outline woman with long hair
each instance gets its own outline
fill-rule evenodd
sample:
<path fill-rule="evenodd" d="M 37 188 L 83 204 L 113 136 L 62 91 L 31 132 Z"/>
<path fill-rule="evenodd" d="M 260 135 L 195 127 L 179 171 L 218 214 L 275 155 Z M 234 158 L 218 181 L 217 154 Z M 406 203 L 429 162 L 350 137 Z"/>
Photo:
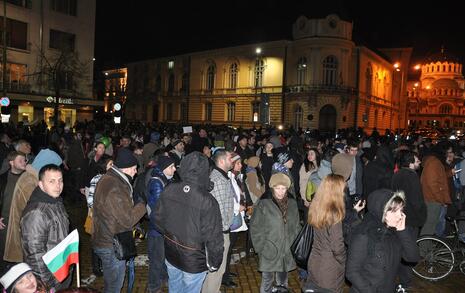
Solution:
<path fill-rule="evenodd" d="M 308 216 L 308 223 L 314 228 L 314 236 L 311 253 L 308 262 L 308 280 L 313 283 L 322 288 L 329 289 L 335 292 L 343 292 L 346 253 L 344 243 L 342 224 L 345 214 L 344 190 L 346 184 L 344 179 L 341 175 L 330 174 L 323 179 L 310 205 Z"/>
<path fill-rule="evenodd" d="M 271 176 L 269 184 L 270 188 L 260 199 L 257 203 L 250 222 L 250 233 L 255 251 L 258 255 L 259 262 L 258 266 L 258 270 L 262 272 L 262 279 L 260 289 L 260 293 L 268 293 L 272 291 L 274 281 L 278 287 L 288 287 L 288 272 L 295 269 L 296 265 L 290 249 L 292 243 L 300 231 L 299 214 L 296 200 L 288 195 L 288 190 L 291 186 L 291 182 L 288 176 L 282 173 L 276 173 Z"/>
<path fill-rule="evenodd" d="M 306 156 L 302 165 L 299 172 L 300 178 L 299 176 L 299 181 L 300 191 L 302 199 L 307 207 L 309 206 L 309 202 L 307 201 L 306 196 L 307 185 L 310 177 L 313 173 L 317 172 L 320 165 L 321 160 L 321 156 L 319 152 L 316 148 L 309 148 L 306 153 Z"/>

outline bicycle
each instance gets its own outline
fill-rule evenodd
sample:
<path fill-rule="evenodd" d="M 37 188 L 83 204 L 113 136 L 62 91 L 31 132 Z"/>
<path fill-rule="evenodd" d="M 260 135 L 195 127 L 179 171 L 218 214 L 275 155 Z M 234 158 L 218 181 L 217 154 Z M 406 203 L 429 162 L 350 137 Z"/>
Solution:
<path fill-rule="evenodd" d="M 413 269 L 414 273 L 421 278 L 431 281 L 437 281 L 447 277 L 452 272 L 454 268 L 459 267 L 460 271 L 465 275 L 465 246 L 459 237 L 458 221 L 465 221 L 465 216 L 457 216 L 455 217 L 446 217 L 446 220 L 451 223 L 454 229 L 452 236 L 443 238 L 432 236 L 422 236 L 416 241 L 420 251 L 420 260 Z"/>

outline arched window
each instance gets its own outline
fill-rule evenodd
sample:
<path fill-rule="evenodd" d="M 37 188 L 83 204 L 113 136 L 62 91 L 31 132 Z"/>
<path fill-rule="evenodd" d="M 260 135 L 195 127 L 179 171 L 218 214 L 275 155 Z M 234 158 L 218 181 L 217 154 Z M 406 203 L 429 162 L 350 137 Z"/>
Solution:
<path fill-rule="evenodd" d="M 446 70 L 446 66 L 444 64 L 442 70 L 444 73 Z"/>
<path fill-rule="evenodd" d="M 376 109 L 374 113 L 374 127 L 377 127 L 378 125 L 378 118 L 379 120 L 378 113 L 378 109 Z"/>
<path fill-rule="evenodd" d="M 257 122 L 259 121 L 260 113 L 260 103 L 259 101 L 255 101 L 253 102 L 252 103 L 252 120 L 253 122 Z"/>
<path fill-rule="evenodd" d="M 189 88 L 189 77 L 187 73 L 184 73 L 182 77 L 182 81 L 181 90 L 183 93 L 187 95 L 189 91 L 188 92 Z"/>
<path fill-rule="evenodd" d="M 230 66 L 229 71 L 229 88 L 232 89 L 236 89 L 237 85 L 237 79 L 238 67 L 236 63 L 232 63 Z"/>
<path fill-rule="evenodd" d="M 452 112 L 452 106 L 449 104 L 444 104 L 439 107 L 439 113 L 442 114 L 451 114 Z"/>
<path fill-rule="evenodd" d="M 264 63 L 263 59 L 259 58 L 256 60 L 254 74 L 255 72 L 255 87 L 262 87 L 263 85 L 263 79 L 264 67 Z"/>
<path fill-rule="evenodd" d="M 293 125 L 296 130 L 303 126 L 303 110 L 301 106 L 300 105 L 296 105 L 294 109 L 294 121 Z"/>
<path fill-rule="evenodd" d="M 304 85 L 306 80 L 307 65 L 307 61 L 306 57 L 300 57 L 298 61 L 297 68 L 297 84 L 300 85 Z"/>
<path fill-rule="evenodd" d="M 371 63 L 368 63 L 368 66 L 366 72 L 366 82 L 365 89 L 367 97 L 372 95 L 372 89 L 373 75 Z"/>
<path fill-rule="evenodd" d="M 216 68 L 214 65 L 210 65 L 208 68 L 207 72 L 206 89 L 210 91 L 211 91 L 214 89 L 214 85 L 215 79 Z"/>
<path fill-rule="evenodd" d="M 227 121 L 235 121 L 235 112 L 236 104 L 233 102 L 228 102 L 227 105 Z"/>
<path fill-rule="evenodd" d="M 336 57 L 334 56 L 329 56 L 324 59 L 323 64 L 323 84 L 328 85 L 336 85 L 337 83 L 338 62 Z"/>

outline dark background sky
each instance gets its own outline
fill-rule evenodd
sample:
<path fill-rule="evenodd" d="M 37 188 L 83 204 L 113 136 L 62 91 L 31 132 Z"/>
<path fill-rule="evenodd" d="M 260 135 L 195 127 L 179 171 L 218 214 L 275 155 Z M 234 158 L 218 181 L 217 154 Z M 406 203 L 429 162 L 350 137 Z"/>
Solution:
<path fill-rule="evenodd" d="M 310 17 L 324 17 L 331 13 L 337 13 L 342 19 L 354 21 L 353 38 L 357 46 L 363 44 L 371 48 L 392 47 L 414 47 L 412 62 L 417 62 L 434 53 L 438 53 L 443 44 L 447 52 L 465 60 L 465 12 L 461 0 L 424 1 L 396 0 L 373 1 L 295 0 L 280 1 L 276 0 L 261 1 L 245 0 L 213 1 L 209 0 L 179 1 L 170 0 L 148 1 L 134 0 L 128 1 L 118 0 L 108 1 L 98 0 L 97 4 L 95 52 L 97 70 L 107 69 L 123 65 L 128 62 L 243 44 L 286 39 L 292 39 L 292 25 L 301 14 Z"/>

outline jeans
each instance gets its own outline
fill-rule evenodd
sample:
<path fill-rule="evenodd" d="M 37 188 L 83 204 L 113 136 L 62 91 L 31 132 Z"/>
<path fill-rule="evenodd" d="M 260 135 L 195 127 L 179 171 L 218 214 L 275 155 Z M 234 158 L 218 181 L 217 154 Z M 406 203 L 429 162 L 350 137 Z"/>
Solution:
<path fill-rule="evenodd" d="M 112 248 L 95 248 L 94 251 L 98 255 L 102 262 L 104 282 L 104 293 L 120 293 L 124 283 L 126 268 L 126 261 L 117 259 Z"/>
<path fill-rule="evenodd" d="M 229 232 L 230 238 L 230 243 L 227 256 L 225 268 L 225 272 L 224 272 L 222 280 L 224 281 L 231 280 L 230 271 L 230 266 L 232 254 L 232 249 L 236 242 L 238 238 L 239 232 L 231 232 L 230 234 Z"/>
<path fill-rule="evenodd" d="M 127 289 L 127 293 L 131 293 L 132 291 L 135 279 L 135 269 L 134 256 L 127 261 L 128 273 L 128 280 Z"/>
<path fill-rule="evenodd" d="M 276 285 L 279 286 L 279 285 L 283 286 L 287 288 L 288 286 L 288 273 L 286 272 L 262 272 L 262 280 L 260 288 L 260 293 L 270 293 L 272 289 L 275 275 L 276 273 Z"/>
<path fill-rule="evenodd" d="M 422 228 L 420 234 L 421 235 L 434 235 L 438 232 L 437 229 L 439 225 L 441 212 L 442 204 L 434 202 L 426 202 L 427 212 L 427 217 L 425 223 Z"/>
<path fill-rule="evenodd" d="M 447 211 L 447 206 L 441 205 L 440 209 L 440 213 L 438 222 L 436 226 L 436 235 L 439 237 L 444 237 L 444 233 L 446 228 L 446 219 L 445 219 Z"/>
<path fill-rule="evenodd" d="M 197 293 L 201 291 L 202 285 L 206 275 L 206 271 L 204 272 L 194 274 L 185 272 L 173 266 L 167 261 L 165 261 L 169 277 L 168 281 L 169 293 Z"/>
<path fill-rule="evenodd" d="M 160 235 L 161 236 L 149 236 L 147 239 L 148 252 L 149 262 L 149 270 L 147 292 L 155 292 L 160 289 L 161 289 L 163 280 L 167 280 L 167 271 L 165 261 L 164 237 Z"/>

